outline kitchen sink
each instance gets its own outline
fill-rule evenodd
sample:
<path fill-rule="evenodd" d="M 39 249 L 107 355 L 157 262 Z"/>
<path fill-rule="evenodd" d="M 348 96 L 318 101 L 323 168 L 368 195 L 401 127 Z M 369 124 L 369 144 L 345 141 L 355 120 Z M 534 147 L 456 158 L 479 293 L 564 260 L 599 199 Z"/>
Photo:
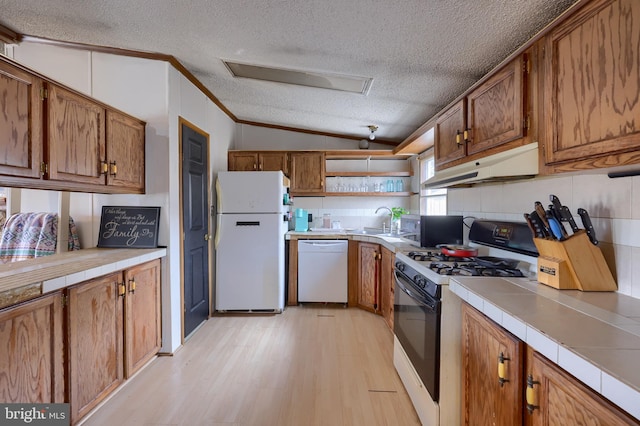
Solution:
<path fill-rule="evenodd" d="M 352 234 L 369 235 L 381 236 L 386 237 L 401 237 L 409 234 L 405 232 L 395 233 L 389 232 L 381 228 L 377 228 L 365 227 L 366 228 L 351 231 Z"/>

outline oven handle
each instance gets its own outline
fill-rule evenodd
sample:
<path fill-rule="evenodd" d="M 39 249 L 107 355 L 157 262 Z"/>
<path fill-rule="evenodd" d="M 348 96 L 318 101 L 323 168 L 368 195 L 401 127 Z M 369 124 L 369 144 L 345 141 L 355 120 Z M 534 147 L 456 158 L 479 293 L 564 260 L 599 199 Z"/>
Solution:
<path fill-rule="evenodd" d="M 438 301 L 434 299 L 429 299 L 423 296 L 412 291 L 408 286 L 411 286 L 410 282 L 400 275 L 394 269 L 394 275 L 396 283 L 401 290 L 410 297 L 414 300 L 419 303 L 423 306 L 434 312 L 437 312 L 437 307 Z"/>

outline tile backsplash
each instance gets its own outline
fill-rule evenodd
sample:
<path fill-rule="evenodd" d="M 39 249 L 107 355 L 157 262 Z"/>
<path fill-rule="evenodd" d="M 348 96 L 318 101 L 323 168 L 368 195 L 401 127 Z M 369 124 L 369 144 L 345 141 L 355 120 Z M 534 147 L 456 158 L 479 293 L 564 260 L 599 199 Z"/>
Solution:
<path fill-rule="evenodd" d="M 294 197 L 292 209 L 300 208 L 305 209 L 313 215 L 313 222 L 310 226 L 313 228 L 322 228 L 322 216 L 327 213 L 331 215 L 331 221 L 340 221 L 341 228 L 352 228 L 357 229 L 365 227 L 381 227 L 383 222 L 388 224 L 389 216 L 387 211 L 381 211 L 376 214 L 375 212 L 380 206 L 393 207 L 403 207 L 411 212 L 411 198 L 407 197 L 398 197 L 390 196 L 386 197 L 348 196 L 340 196 L 334 197 L 329 196 L 325 197 Z"/>
<path fill-rule="evenodd" d="M 590 214 L 601 249 L 610 268 L 618 284 L 618 292 L 640 299 L 640 177 L 628 177 L 612 179 L 605 174 L 583 174 L 546 177 L 507 183 L 478 185 L 470 188 L 450 189 L 448 193 L 448 214 L 460 214 L 477 218 L 518 221 L 523 222 L 523 213 L 532 211 L 536 199 L 548 206 L 550 193 L 558 196 L 562 203 L 570 208 L 578 225 L 582 228 L 580 218 L 577 214 L 577 208 L 585 208 Z"/>

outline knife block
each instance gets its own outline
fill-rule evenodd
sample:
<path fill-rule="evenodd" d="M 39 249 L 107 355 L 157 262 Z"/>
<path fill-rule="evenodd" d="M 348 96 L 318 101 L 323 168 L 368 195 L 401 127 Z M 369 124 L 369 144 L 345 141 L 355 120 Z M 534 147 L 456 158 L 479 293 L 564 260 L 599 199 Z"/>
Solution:
<path fill-rule="evenodd" d="M 539 253 L 537 278 L 540 283 L 559 289 L 577 289 L 583 291 L 617 291 L 617 285 L 599 247 L 592 244 L 589 239 L 585 230 L 579 230 L 568 238 L 562 241 L 533 238 Z"/>

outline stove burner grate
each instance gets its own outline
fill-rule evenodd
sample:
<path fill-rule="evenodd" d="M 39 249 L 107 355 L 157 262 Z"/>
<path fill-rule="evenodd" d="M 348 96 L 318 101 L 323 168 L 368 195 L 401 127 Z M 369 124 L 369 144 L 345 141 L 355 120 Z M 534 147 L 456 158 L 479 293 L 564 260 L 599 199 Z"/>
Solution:
<path fill-rule="evenodd" d="M 469 262 L 473 260 L 473 258 L 465 257 L 449 256 L 437 251 L 411 251 L 406 255 L 416 261 L 429 261 L 433 262 L 437 261 L 444 262 Z"/>
<path fill-rule="evenodd" d="M 428 268 L 441 275 L 462 276 L 482 276 L 505 277 L 522 277 L 525 275 L 518 269 L 512 268 L 494 267 L 479 265 L 475 262 L 459 264 L 456 261 L 452 264 L 448 264 L 437 262 L 432 262 Z"/>

